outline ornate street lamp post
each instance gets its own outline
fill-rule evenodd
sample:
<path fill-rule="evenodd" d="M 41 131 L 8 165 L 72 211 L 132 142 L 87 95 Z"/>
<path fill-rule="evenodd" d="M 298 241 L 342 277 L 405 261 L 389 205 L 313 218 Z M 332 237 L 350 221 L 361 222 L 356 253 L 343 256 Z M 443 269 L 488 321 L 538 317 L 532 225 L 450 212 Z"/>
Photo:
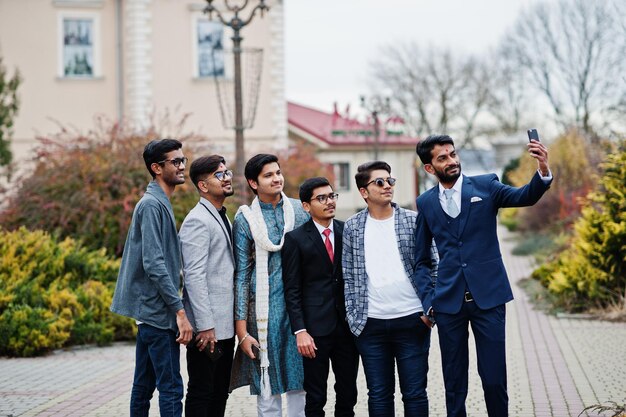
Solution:
<path fill-rule="evenodd" d="M 368 101 L 364 95 L 360 96 L 361 106 L 370 114 L 372 118 L 374 142 L 374 160 L 378 160 L 380 151 L 380 124 L 379 115 L 387 113 L 390 111 L 390 97 L 382 98 L 378 96 L 371 97 Z"/>
<path fill-rule="evenodd" d="M 234 68 L 234 91 L 235 113 L 235 124 L 234 124 L 235 136 L 236 183 L 238 187 L 237 193 L 241 196 L 241 203 L 247 202 L 248 188 L 244 175 L 245 161 L 244 142 L 243 97 L 242 87 L 241 42 L 243 39 L 240 34 L 240 31 L 251 22 L 258 10 L 263 18 L 264 12 L 270 10 L 264 0 L 258 0 L 258 4 L 251 9 L 247 18 L 240 17 L 241 12 L 247 7 L 250 2 L 249 0 L 244 0 L 242 4 L 231 5 L 229 0 L 224 0 L 225 7 L 228 12 L 232 13 L 232 17 L 228 20 L 213 4 L 214 0 L 206 0 L 208 4 L 203 11 L 212 19 L 214 13 L 222 24 L 229 27 L 233 30 L 233 34 L 232 38 L 233 44 Z"/>

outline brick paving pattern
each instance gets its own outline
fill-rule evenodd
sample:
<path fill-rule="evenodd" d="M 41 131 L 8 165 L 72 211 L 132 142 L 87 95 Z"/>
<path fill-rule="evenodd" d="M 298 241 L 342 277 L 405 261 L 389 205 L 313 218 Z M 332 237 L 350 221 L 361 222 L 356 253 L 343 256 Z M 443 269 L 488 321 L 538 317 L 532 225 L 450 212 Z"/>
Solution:
<path fill-rule="evenodd" d="M 585 406 L 608 401 L 626 402 L 626 323 L 614 323 L 578 318 L 558 318 L 535 311 L 523 291 L 515 283 L 528 276 L 533 266 L 531 258 L 510 255 L 513 243 L 506 231 L 501 228 L 500 232 L 503 255 L 514 289 L 515 300 L 507 305 L 507 358 L 510 405 L 510 415 L 519 417 L 534 416 L 577 416 Z M 134 362 L 134 345 L 129 343 L 117 343 L 109 347 L 80 347 L 55 352 L 43 358 L 15 359 L 0 358 L 0 417 L 35 416 L 90 416 L 127 416 Z M 445 416 L 445 402 L 437 335 L 436 330 L 433 334 L 430 356 L 429 386 L 430 416 Z M 471 360 L 467 406 L 469 416 L 486 416 L 480 381 L 476 370 L 474 342 L 470 335 L 470 354 Z M 256 417 L 256 400 L 245 387 L 233 392 L 228 402 L 227 415 L 234 417 Z M 367 416 L 367 391 L 362 371 L 359 378 L 359 399 L 356 409 L 356 416 Z M 332 375 L 329 384 L 329 404 L 326 408 L 327 415 L 333 415 Z M 403 416 L 402 403 L 398 388 L 396 388 L 396 416 Z M 152 401 L 151 416 L 158 416 L 157 393 Z M 184 347 L 181 351 L 181 368 L 186 379 Z"/>

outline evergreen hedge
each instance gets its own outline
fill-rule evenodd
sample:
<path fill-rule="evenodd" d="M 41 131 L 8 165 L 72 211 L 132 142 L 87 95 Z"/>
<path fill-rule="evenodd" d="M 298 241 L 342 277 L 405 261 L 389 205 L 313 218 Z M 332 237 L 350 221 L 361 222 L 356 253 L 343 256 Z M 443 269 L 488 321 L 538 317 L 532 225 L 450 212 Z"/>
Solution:
<path fill-rule="evenodd" d="M 35 356 L 67 345 L 91 343 L 106 344 L 116 340 L 133 338 L 132 320 L 111 313 L 109 310 L 120 261 L 107 255 L 105 250 L 91 251 L 69 237 L 61 241 L 43 231 L 29 231 L 23 227 L 15 231 L 0 230 L 0 355 L 19 356 Z"/>
<path fill-rule="evenodd" d="M 602 308 L 614 306 L 626 310 L 626 144 L 622 142 L 618 150 L 608 155 L 606 161 L 602 166 L 604 170 L 599 182 L 599 190 L 589 194 L 583 207 L 581 217 L 574 223 L 574 232 L 570 247 L 558 255 L 555 260 L 544 265 L 534 272 L 533 276 L 541 281 L 550 291 L 556 295 L 561 305 L 571 311 L 581 311 L 596 307 Z"/>

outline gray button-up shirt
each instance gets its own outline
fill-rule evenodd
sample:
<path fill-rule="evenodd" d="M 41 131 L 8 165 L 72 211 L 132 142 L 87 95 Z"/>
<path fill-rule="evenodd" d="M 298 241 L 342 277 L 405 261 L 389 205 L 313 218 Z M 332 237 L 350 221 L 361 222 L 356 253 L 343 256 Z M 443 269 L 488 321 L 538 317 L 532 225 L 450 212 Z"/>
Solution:
<path fill-rule="evenodd" d="M 184 308 L 179 293 L 180 284 L 181 258 L 179 241 L 172 207 L 168 198 L 157 182 L 153 181 L 148 186 L 146 192 L 135 207 L 125 246 L 111 309 L 115 313 L 133 318 L 139 321 L 158 328 L 177 330 L 175 312 Z"/>

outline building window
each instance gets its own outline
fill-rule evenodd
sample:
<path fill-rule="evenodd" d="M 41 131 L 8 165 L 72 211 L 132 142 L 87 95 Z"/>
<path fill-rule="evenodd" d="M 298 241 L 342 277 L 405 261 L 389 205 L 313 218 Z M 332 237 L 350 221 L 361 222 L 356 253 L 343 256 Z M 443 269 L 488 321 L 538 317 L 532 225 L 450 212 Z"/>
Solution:
<path fill-rule="evenodd" d="M 78 14 L 72 15 L 64 13 L 60 15 L 59 24 L 60 39 L 59 76 L 63 78 L 93 78 L 99 76 L 99 50 L 98 45 L 99 21 L 97 15 L 93 14 Z"/>
<path fill-rule="evenodd" d="M 349 163 L 334 163 L 333 165 L 335 177 L 335 190 L 350 190 L 350 176 Z"/>
<path fill-rule="evenodd" d="M 201 78 L 210 77 L 224 77 L 225 73 L 224 51 L 223 42 L 223 24 L 205 19 L 197 19 L 195 41 L 197 53 L 196 54 L 197 59 L 196 72 L 197 77 Z"/>

